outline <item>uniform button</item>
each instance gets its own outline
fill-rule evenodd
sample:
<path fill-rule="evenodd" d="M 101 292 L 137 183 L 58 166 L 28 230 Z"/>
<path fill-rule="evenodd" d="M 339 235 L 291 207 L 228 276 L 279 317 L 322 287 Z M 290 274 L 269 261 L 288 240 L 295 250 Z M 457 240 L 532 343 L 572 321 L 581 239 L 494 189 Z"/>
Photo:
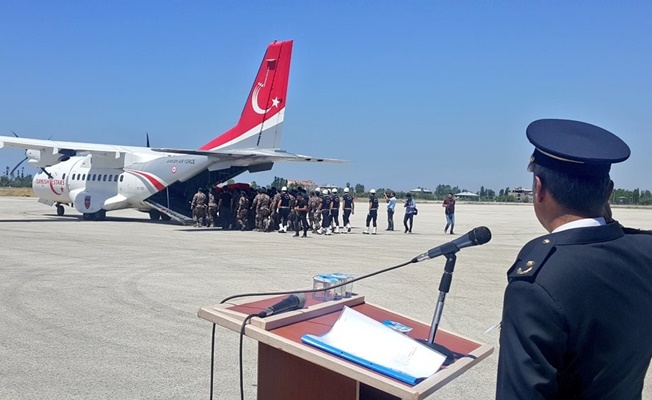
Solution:
<path fill-rule="evenodd" d="M 550 242 L 550 240 L 548 239 L 544 239 L 543 242 L 543 244 L 549 244 Z"/>
<path fill-rule="evenodd" d="M 526 265 L 528 267 L 533 267 L 535 265 L 535 261 L 531 260 L 527 262 Z"/>

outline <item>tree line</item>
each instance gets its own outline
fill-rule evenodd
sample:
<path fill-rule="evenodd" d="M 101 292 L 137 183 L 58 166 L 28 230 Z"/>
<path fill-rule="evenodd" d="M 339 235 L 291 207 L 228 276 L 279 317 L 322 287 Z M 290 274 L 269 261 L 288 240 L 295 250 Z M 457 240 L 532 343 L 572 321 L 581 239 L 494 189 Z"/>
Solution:
<path fill-rule="evenodd" d="M 638 188 L 631 190 L 618 188 L 613 191 L 610 200 L 610 204 L 637 205 L 652 205 L 652 192 L 649 190 L 642 190 Z M 481 186 L 480 190 L 474 193 L 478 195 L 473 201 L 510 202 L 518 202 L 514 196 L 509 195 L 510 191 L 509 187 L 496 191 Z M 415 198 L 423 200 L 443 200 L 450 193 L 456 194 L 462 192 L 469 192 L 466 189 L 455 186 L 440 184 L 430 193 L 417 193 L 411 192 Z M 8 166 L 4 176 L 0 176 L 0 187 L 31 187 L 33 176 L 30 174 L 25 175 L 24 171 L 11 177 Z M 345 187 L 349 187 L 358 197 L 367 196 L 368 194 L 364 185 L 359 183 L 352 185 L 348 182 L 343 186 L 337 189 L 341 190 Z M 273 186 L 279 189 L 284 186 L 295 190 L 297 185 L 293 184 L 288 185 L 288 180 L 281 177 L 275 176 L 269 187 Z M 382 198 L 386 192 L 395 191 L 397 198 L 405 198 L 408 192 L 393 190 L 390 188 L 377 188 L 376 191 L 377 196 Z M 254 180 L 250 185 L 256 189 L 258 186 Z M 233 179 L 226 183 L 234 183 Z"/>

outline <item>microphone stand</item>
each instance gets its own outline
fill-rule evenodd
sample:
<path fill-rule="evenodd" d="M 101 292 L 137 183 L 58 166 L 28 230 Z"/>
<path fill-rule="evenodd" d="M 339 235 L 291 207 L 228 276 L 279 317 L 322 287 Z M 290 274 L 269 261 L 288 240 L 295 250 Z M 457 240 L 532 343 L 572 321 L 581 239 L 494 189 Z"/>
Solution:
<path fill-rule="evenodd" d="M 456 254 L 453 252 L 445 255 L 446 259 L 445 269 L 440 282 L 439 289 L 440 293 L 438 298 L 428 339 L 419 339 L 421 343 L 446 356 L 446 360 L 443 365 L 451 365 L 460 355 L 446 348 L 445 346 L 435 343 L 436 332 L 440 321 L 444 306 L 445 298 L 450 289 L 451 283 L 456 261 Z"/>

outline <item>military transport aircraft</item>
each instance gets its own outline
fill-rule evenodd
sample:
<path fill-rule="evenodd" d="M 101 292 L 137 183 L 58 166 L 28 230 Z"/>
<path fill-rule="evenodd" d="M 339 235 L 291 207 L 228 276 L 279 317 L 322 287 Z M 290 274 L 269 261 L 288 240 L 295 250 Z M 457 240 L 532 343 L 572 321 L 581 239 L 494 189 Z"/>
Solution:
<path fill-rule="evenodd" d="M 274 41 L 268 47 L 237 125 L 195 150 L 183 149 L 139 147 L 32 139 L 0 136 L 0 148 L 5 146 L 26 149 L 28 164 L 42 169 L 33 179 L 33 190 L 43 204 L 56 205 L 58 215 L 64 215 L 64 205 L 72 206 L 88 220 L 104 220 L 108 211 L 130 208 L 135 208 L 149 213 L 151 219 L 173 219 L 183 222 L 189 221 L 190 211 L 189 202 L 198 187 L 209 187 L 228 180 L 246 171 L 255 172 L 270 170 L 276 161 L 340 162 L 340 160 L 318 158 L 290 153 L 279 149 L 283 125 L 293 41 Z"/>

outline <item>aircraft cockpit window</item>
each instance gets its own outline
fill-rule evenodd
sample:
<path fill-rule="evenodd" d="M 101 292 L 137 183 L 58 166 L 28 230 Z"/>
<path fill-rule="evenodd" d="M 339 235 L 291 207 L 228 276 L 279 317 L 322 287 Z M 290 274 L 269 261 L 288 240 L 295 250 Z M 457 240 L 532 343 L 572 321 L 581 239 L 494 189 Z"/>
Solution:
<path fill-rule="evenodd" d="M 107 176 L 105 173 L 103 176 L 103 179 L 101 180 L 106 181 L 107 180 Z"/>

